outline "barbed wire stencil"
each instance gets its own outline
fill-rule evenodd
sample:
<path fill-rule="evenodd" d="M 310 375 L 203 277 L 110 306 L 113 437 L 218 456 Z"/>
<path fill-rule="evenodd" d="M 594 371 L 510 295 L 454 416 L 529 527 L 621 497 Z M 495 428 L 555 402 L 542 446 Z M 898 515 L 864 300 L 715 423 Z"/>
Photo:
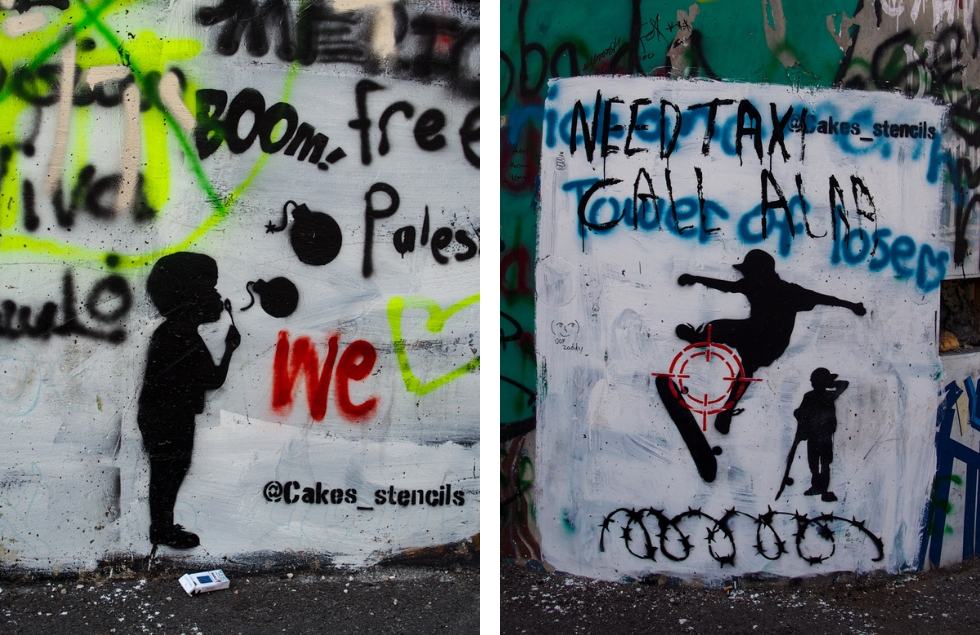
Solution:
<path fill-rule="evenodd" d="M 686 520 L 699 519 L 709 521 L 704 538 L 711 557 L 723 568 L 728 565 L 734 566 L 737 553 L 735 530 L 731 524 L 738 516 L 751 520 L 756 525 L 754 546 L 757 554 L 766 560 L 777 561 L 790 552 L 787 544 L 792 540 L 798 557 L 813 567 L 832 558 L 837 550 L 834 525 L 846 527 L 845 532 L 855 530 L 866 538 L 876 554 L 870 561 L 879 562 L 884 559 L 884 542 L 860 520 L 829 514 L 809 515 L 798 511 L 790 512 L 773 510 L 770 506 L 764 514 L 756 515 L 730 507 L 719 519 L 695 507 L 671 517 L 663 510 L 651 507 L 637 509 L 622 507 L 605 516 L 601 524 L 599 551 L 606 552 L 606 533 L 614 537 L 612 525 L 621 523 L 618 517 L 625 519 L 619 536 L 630 555 L 643 560 L 657 561 L 658 553 L 671 562 L 687 561 L 695 547 L 692 530 L 689 534 L 682 527 Z M 792 536 L 784 537 L 777 522 L 778 517 L 795 521 L 796 529 Z M 823 550 L 811 550 L 813 537 L 819 537 L 824 543 Z M 649 519 L 656 520 L 656 529 L 646 526 Z M 680 553 L 672 550 L 680 545 Z"/>

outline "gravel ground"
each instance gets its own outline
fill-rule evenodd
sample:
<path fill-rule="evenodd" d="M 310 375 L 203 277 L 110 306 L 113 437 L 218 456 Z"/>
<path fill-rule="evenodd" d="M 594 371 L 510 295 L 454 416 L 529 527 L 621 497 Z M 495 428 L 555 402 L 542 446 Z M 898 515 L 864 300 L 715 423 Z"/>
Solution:
<path fill-rule="evenodd" d="M 841 575 L 810 580 L 742 581 L 725 583 L 727 587 L 705 588 L 676 584 L 664 578 L 648 583 L 621 583 L 599 582 L 559 573 L 552 574 L 507 564 L 501 566 L 501 633 L 511 634 L 634 633 L 680 634 L 722 632 L 726 635 L 771 633 L 776 634 L 918 634 L 941 635 L 980 632 L 980 560 L 937 571 L 893 577 Z"/>
<path fill-rule="evenodd" d="M 145 634 L 210 635 L 296 633 L 479 633 L 479 569 L 452 565 L 445 569 L 402 567 L 377 567 L 351 572 L 242 575 L 229 574 L 231 589 L 188 597 L 177 581 L 184 571 L 156 573 L 152 575 L 77 575 L 38 580 L 0 579 L 0 634 Z"/>

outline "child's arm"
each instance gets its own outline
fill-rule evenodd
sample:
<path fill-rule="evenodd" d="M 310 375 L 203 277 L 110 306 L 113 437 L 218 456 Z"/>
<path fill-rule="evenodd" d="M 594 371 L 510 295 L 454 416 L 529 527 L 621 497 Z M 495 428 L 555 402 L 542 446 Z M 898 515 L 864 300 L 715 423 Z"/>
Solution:
<path fill-rule="evenodd" d="M 226 348 L 219 366 L 220 380 L 218 386 L 222 385 L 225 381 L 233 352 L 238 348 L 241 342 L 241 337 L 239 332 L 234 324 L 231 324 L 225 339 Z"/>
<path fill-rule="evenodd" d="M 226 379 L 232 355 L 241 343 L 241 337 L 239 332 L 235 326 L 231 325 L 226 336 L 225 341 L 226 347 L 221 360 L 217 366 L 212 366 L 210 363 L 205 365 L 201 370 L 199 385 L 206 389 L 212 390 L 221 387 Z"/>

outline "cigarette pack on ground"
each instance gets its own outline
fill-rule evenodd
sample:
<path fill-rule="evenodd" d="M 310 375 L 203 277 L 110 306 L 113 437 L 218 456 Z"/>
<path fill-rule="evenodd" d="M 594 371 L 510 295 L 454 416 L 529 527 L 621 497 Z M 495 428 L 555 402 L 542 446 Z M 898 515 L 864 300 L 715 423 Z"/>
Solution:
<path fill-rule="evenodd" d="M 179 580 L 180 584 L 187 593 L 192 596 L 202 593 L 225 589 L 229 588 L 230 582 L 221 569 L 216 570 L 187 574 L 183 575 Z"/>

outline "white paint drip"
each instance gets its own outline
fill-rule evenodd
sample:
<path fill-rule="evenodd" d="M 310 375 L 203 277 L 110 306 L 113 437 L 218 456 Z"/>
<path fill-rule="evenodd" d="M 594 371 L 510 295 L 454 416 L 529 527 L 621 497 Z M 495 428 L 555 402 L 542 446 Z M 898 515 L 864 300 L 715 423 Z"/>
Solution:
<path fill-rule="evenodd" d="M 127 86 L 123 96 L 124 134 L 124 139 L 122 151 L 122 175 L 115 203 L 115 211 L 119 214 L 124 213 L 132 207 L 136 197 L 141 155 L 140 102 L 140 93 L 138 87 L 134 83 Z"/>
<path fill-rule="evenodd" d="M 961 21 L 967 42 L 972 38 L 974 15 L 976 0 L 931 0 L 932 7 L 931 24 L 932 29 L 938 33 L 944 26 L 951 26 Z M 901 0 L 890 0 L 883 3 L 883 11 L 887 14 L 896 17 L 896 32 L 899 28 L 898 17 L 902 15 L 906 6 Z M 930 0 L 914 0 L 909 12 L 909 17 L 913 23 L 917 22 L 920 15 L 926 15 L 926 6 Z"/>
<path fill-rule="evenodd" d="M 87 84 L 90 89 L 94 89 L 98 84 L 108 81 L 117 81 L 126 78 L 131 72 L 129 68 L 121 64 L 119 65 L 113 65 L 95 66 L 85 70 L 82 76 L 82 80 Z"/>
<path fill-rule="evenodd" d="M 195 118 L 184 103 L 181 96 L 181 92 L 179 80 L 177 74 L 172 71 L 168 71 L 161 79 L 159 86 L 159 93 L 162 101 L 166 109 L 174 118 L 182 129 L 187 133 L 192 133 L 196 126 Z"/>
<path fill-rule="evenodd" d="M 60 184 L 68 143 L 70 131 L 73 92 L 69 87 L 73 83 L 76 53 L 76 45 L 74 39 L 69 39 L 62 50 L 62 63 L 60 79 L 61 85 L 58 106 L 57 130 L 46 177 L 44 184 L 44 191 L 47 196 L 52 196 Z"/>
<path fill-rule="evenodd" d="M 396 52 L 395 31 L 395 20 L 393 8 L 390 3 L 386 3 L 382 6 L 378 7 L 374 14 L 371 45 L 373 53 L 378 57 L 384 59 L 394 56 Z"/>

